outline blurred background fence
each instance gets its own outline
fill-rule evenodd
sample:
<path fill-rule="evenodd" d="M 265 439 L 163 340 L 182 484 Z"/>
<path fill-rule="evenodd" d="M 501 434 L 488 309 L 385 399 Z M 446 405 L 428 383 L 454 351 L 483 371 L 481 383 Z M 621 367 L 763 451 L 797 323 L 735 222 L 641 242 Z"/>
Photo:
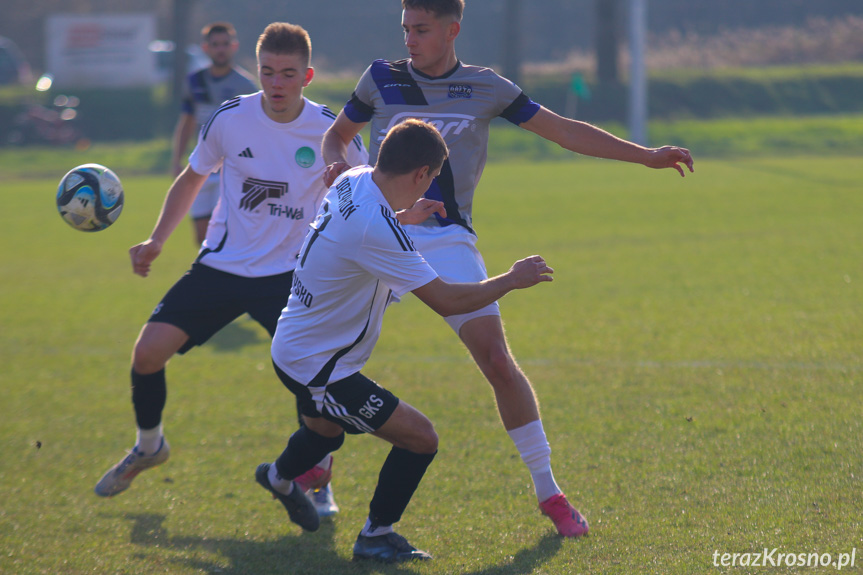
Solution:
<path fill-rule="evenodd" d="M 860 113 L 863 105 L 863 3 L 858 0 L 758 0 L 648 0 L 648 37 L 647 54 L 650 120 Z M 170 77 L 174 64 L 161 62 L 167 73 L 148 85 L 119 88 L 57 85 L 38 93 L 32 83 L 49 70 L 47 20 L 56 14 L 152 14 L 157 37 L 185 46 L 197 44 L 200 27 L 213 20 L 229 20 L 237 27 L 241 46 L 237 62 L 253 71 L 255 38 L 269 21 L 288 20 L 307 27 L 314 43 L 313 62 L 319 74 L 308 94 L 338 109 L 350 95 L 355 80 L 372 58 L 404 58 L 399 2 L 392 0 L 322 0 L 315 2 L 261 0 L 251 3 L 217 0 L 3 0 L 0 35 L 11 40 L 30 69 L 32 81 L 0 86 L 0 143 L 4 141 L 24 106 L 37 104 L 50 108 L 58 95 L 73 94 L 79 101 L 76 123 L 94 141 L 137 140 L 168 136 L 177 116 L 176 95 Z M 490 66 L 516 80 L 533 99 L 560 113 L 593 122 L 625 122 L 627 89 L 626 0 L 468 0 L 462 35 L 457 42 L 458 55 L 466 62 Z"/>

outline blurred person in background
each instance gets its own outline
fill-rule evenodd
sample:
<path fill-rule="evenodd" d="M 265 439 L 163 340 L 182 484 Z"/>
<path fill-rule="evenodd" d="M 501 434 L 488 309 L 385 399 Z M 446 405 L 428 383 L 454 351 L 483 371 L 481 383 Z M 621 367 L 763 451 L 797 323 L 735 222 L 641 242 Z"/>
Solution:
<path fill-rule="evenodd" d="M 210 118 L 222 103 L 238 95 L 249 94 L 257 91 L 256 82 L 253 76 L 232 62 L 239 46 L 233 25 L 226 22 L 215 22 L 204 27 L 201 32 L 202 38 L 201 47 L 211 61 L 211 65 L 189 74 L 185 81 L 180 114 L 172 139 L 172 176 L 177 177 L 182 170 L 189 141 Z M 196 244 L 200 245 L 205 239 L 209 221 L 219 196 L 219 171 L 211 174 L 198 194 L 189 213 L 194 227 Z"/>

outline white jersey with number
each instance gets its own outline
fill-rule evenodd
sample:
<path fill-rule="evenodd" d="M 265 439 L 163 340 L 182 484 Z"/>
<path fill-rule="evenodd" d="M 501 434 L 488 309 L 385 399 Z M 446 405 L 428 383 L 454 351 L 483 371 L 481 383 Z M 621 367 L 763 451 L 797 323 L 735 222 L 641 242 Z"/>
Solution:
<path fill-rule="evenodd" d="M 301 243 L 326 191 L 323 181 L 325 167 L 320 150 L 323 135 L 336 117 L 328 108 L 304 98 L 303 110 L 293 122 L 277 123 L 266 115 L 262 107 L 262 92 L 233 98 L 224 103 L 201 129 L 197 145 L 189 159 L 190 167 L 199 174 L 207 174 L 222 168 L 219 201 L 197 260 L 210 267 L 244 277 L 260 277 L 280 274 L 294 269 Z M 361 139 L 355 139 L 348 150 L 358 164 L 366 164 L 368 156 Z"/>
<path fill-rule="evenodd" d="M 372 179 L 372 167 L 364 166 L 347 171 L 331 187 L 303 244 L 287 306 L 282 313 L 272 345 L 272 355 L 276 365 L 295 380 L 308 386 L 321 386 L 356 373 L 365 365 L 379 336 L 384 313 L 392 294 L 399 297 L 434 280 L 438 276 L 416 250 L 379 189 Z"/>

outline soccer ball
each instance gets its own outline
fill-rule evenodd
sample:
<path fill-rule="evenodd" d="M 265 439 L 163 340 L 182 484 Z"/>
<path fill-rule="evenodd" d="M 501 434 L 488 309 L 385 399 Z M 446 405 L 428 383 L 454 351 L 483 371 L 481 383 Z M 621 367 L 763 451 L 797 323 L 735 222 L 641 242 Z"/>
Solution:
<path fill-rule="evenodd" d="M 122 185 L 118 177 L 109 169 L 101 165 L 92 163 L 78 166 L 67 173 L 60 181 L 56 199 L 57 208 L 62 218 L 73 228 L 88 232 L 104 230 L 118 219 L 124 204 L 124 194 Z"/>

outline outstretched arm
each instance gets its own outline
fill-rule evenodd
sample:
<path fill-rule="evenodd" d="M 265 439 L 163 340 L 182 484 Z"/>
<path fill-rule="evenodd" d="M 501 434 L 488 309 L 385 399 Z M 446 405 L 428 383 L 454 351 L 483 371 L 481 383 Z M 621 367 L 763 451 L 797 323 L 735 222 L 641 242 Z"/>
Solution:
<path fill-rule="evenodd" d="M 183 219 L 188 211 L 207 176 L 199 174 L 187 166 L 175 180 L 168 191 L 161 211 L 153 231 L 147 240 L 132 247 L 129 251 L 134 273 L 146 277 L 149 272 L 151 264 L 159 255 L 165 242 Z"/>
<path fill-rule="evenodd" d="M 562 117 L 541 106 L 539 111 L 529 120 L 521 124 L 521 127 L 557 144 L 566 149 L 583 155 L 642 164 L 648 167 L 659 169 L 664 168 L 675 168 L 682 176 L 686 175 L 682 166 L 687 166 L 690 172 L 694 171 L 692 158 L 688 149 L 672 146 L 657 148 L 647 148 L 619 138 L 601 129 L 586 123 Z"/>
<path fill-rule="evenodd" d="M 438 278 L 412 291 L 418 298 L 440 315 L 447 316 L 473 312 L 499 299 L 512 290 L 531 287 L 541 282 L 552 281 L 553 269 L 548 266 L 542 257 L 535 255 L 516 262 L 507 273 L 476 283 L 448 283 Z"/>
<path fill-rule="evenodd" d="M 335 121 L 325 133 L 322 143 L 322 154 L 324 162 L 327 166 L 324 176 L 324 184 L 329 187 L 341 173 L 352 167 L 347 160 L 348 146 L 352 140 L 364 127 L 366 123 L 354 123 L 341 110 Z"/>

